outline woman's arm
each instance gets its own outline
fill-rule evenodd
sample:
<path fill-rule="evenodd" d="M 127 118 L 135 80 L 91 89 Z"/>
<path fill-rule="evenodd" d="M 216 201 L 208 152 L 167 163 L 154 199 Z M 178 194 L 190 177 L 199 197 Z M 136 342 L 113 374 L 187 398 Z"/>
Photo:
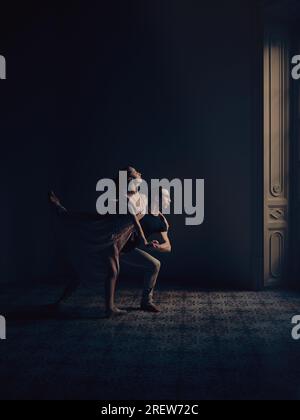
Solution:
<path fill-rule="evenodd" d="M 155 250 L 162 253 L 170 253 L 172 250 L 172 248 L 170 240 L 168 234 L 168 232 L 162 232 L 161 235 L 163 242 L 161 243 L 155 242 L 157 241 L 152 242 L 152 245 Z"/>
<path fill-rule="evenodd" d="M 134 222 L 135 227 L 137 231 L 139 237 L 145 246 L 148 246 L 149 244 L 149 243 L 146 238 L 143 230 L 139 220 L 137 216 L 136 215 L 132 215 Z"/>

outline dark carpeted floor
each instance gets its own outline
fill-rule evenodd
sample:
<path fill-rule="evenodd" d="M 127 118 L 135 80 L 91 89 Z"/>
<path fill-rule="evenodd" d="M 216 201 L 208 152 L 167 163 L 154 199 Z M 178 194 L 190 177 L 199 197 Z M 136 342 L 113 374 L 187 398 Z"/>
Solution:
<path fill-rule="evenodd" d="M 0 341 L 0 399 L 8 399 L 173 399 L 185 400 L 222 399 L 300 399 L 300 341 L 293 341 L 291 337 L 291 318 L 300 313 L 300 295 L 292 292 L 271 291 L 258 293 L 164 290 L 157 292 L 157 299 L 164 313 L 158 315 L 146 314 L 137 310 L 140 292 L 137 288 L 119 290 L 118 299 L 121 307 L 131 308 L 128 316 L 113 320 L 103 319 L 100 306 L 104 303 L 89 289 L 81 290 L 62 316 L 54 316 L 47 311 L 44 305 L 57 297 L 57 288 L 48 287 L 18 292 L 17 297 L 12 294 L 0 294 L 0 313 L 8 317 L 7 341 Z M 14 309 L 5 310 L 9 301 Z"/>

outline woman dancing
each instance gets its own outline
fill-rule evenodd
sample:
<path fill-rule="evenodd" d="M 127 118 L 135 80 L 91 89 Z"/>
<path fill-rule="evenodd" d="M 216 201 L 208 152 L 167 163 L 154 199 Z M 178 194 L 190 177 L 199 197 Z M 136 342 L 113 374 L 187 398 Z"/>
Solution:
<path fill-rule="evenodd" d="M 106 315 L 110 317 L 126 314 L 126 312 L 117 308 L 115 304 L 115 296 L 116 284 L 120 270 L 120 256 L 121 252 L 132 236 L 135 233 L 139 242 L 146 247 L 154 246 L 155 243 L 148 242 L 146 238 L 140 223 L 146 212 L 144 200 L 141 199 L 137 188 L 131 191 L 126 193 L 131 206 L 135 211 L 130 214 L 124 215 L 112 215 L 102 216 L 97 214 L 83 213 L 69 211 L 61 205 L 60 200 L 56 197 L 54 193 L 50 193 L 49 200 L 56 208 L 60 217 L 68 228 L 68 233 L 75 232 L 79 233 L 75 239 L 72 238 L 73 246 L 77 247 L 78 238 L 81 243 L 84 247 L 83 253 L 78 256 L 81 260 L 84 253 L 101 260 L 102 264 L 106 267 L 105 293 Z M 139 184 L 142 178 L 141 173 L 131 167 L 127 168 L 128 180 L 128 185 Z M 62 296 L 56 304 L 58 306 L 69 298 L 77 287 L 79 282 L 72 281 L 66 288 Z"/>

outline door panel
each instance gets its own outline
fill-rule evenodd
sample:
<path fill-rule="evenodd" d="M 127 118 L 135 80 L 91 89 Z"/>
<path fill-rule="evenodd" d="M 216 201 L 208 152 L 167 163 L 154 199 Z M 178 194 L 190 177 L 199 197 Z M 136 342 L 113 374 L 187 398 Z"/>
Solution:
<path fill-rule="evenodd" d="M 290 141 L 289 126 L 289 45 L 287 33 L 283 27 L 270 26 L 266 29 L 264 55 L 264 280 L 266 285 L 283 280 L 285 276 L 288 251 L 289 219 L 289 145 Z"/>

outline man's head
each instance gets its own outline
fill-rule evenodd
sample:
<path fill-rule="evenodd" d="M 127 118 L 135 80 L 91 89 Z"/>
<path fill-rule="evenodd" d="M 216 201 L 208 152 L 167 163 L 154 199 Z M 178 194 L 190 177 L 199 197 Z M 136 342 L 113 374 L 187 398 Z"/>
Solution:
<path fill-rule="evenodd" d="M 171 203 L 171 201 L 170 194 L 168 190 L 163 188 L 161 191 L 162 206 L 163 210 L 164 210 L 168 209 Z"/>
<path fill-rule="evenodd" d="M 159 192 L 158 193 L 154 191 L 153 190 L 154 196 L 154 198 L 152 210 L 154 213 L 160 209 L 162 211 L 166 210 L 170 207 L 171 201 L 170 194 L 168 190 L 164 188 L 159 188 Z"/>

